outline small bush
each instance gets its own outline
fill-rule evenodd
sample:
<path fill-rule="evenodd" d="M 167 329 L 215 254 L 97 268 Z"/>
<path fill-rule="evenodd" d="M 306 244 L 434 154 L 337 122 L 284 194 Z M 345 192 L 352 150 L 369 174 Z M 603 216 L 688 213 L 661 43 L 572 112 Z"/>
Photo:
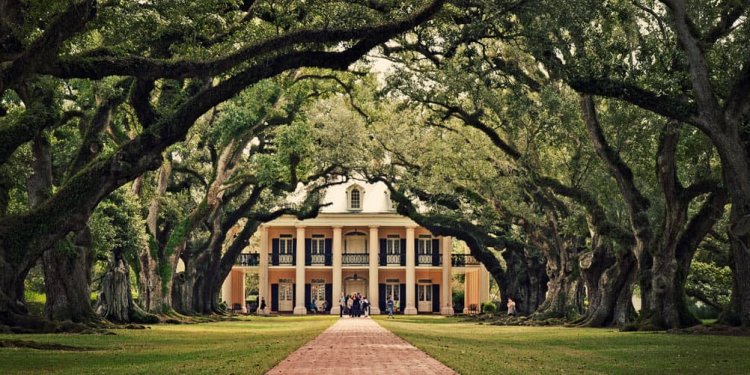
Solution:
<path fill-rule="evenodd" d="M 691 302 L 688 307 L 690 311 L 693 315 L 699 319 L 717 319 L 720 313 L 721 312 L 710 306 L 699 302 L 693 301 L 689 301 Z"/>
<path fill-rule="evenodd" d="M 484 302 L 486 303 L 482 303 L 481 308 L 482 313 L 493 313 L 497 312 L 497 306 L 492 302 Z"/>

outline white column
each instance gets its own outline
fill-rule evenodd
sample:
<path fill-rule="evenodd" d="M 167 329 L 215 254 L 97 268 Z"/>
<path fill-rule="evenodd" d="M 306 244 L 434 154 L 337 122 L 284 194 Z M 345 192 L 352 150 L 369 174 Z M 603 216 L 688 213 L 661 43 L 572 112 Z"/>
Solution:
<path fill-rule="evenodd" d="M 415 262 L 415 248 L 414 244 L 415 236 L 415 227 L 407 227 L 406 232 L 406 306 L 404 310 L 404 314 L 409 315 L 417 314 L 417 310 L 415 301 L 416 297 Z"/>
<path fill-rule="evenodd" d="M 454 313 L 452 302 L 452 265 L 451 263 L 452 237 L 441 237 L 442 265 L 441 307 L 440 311 L 442 315 L 453 315 Z M 432 297 L 437 298 L 437 295 Z"/>
<path fill-rule="evenodd" d="M 265 299 L 266 305 L 266 309 L 263 311 L 258 311 L 262 314 L 267 314 L 270 310 L 270 301 L 271 301 L 269 293 L 269 274 L 268 266 L 269 268 L 268 233 L 268 227 L 261 225 L 259 265 L 259 294 L 258 307 L 261 303 L 261 299 Z"/>
<path fill-rule="evenodd" d="M 227 303 L 227 308 L 231 308 L 231 292 L 232 284 L 231 286 L 232 277 L 232 273 L 231 270 L 225 279 L 222 285 L 222 290 L 221 295 L 222 300 Z"/>
<path fill-rule="evenodd" d="M 371 306 L 370 310 L 372 314 L 380 314 L 379 305 L 379 292 L 378 288 L 379 272 L 379 251 L 378 226 L 370 226 L 369 235 L 369 292 L 367 296 Z"/>
<path fill-rule="evenodd" d="M 245 288 L 246 283 L 245 281 L 246 277 L 246 273 L 244 269 L 240 269 L 239 268 L 238 273 L 242 281 L 241 284 L 241 294 L 242 298 L 240 303 L 242 307 L 241 310 L 244 314 L 248 312 L 246 302 L 246 286 Z"/>
<path fill-rule="evenodd" d="M 480 265 L 479 274 L 479 301 L 480 305 L 485 302 L 489 302 L 490 276 L 484 265 Z"/>
<path fill-rule="evenodd" d="M 339 303 L 342 291 L 342 227 L 340 226 L 333 227 L 332 254 L 332 294 L 333 301 L 329 302 L 332 304 L 331 313 L 332 315 L 336 315 L 340 314 L 340 308 Z"/>
<path fill-rule="evenodd" d="M 307 311 L 305 304 L 305 228 L 299 225 L 296 229 L 296 239 L 297 247 L 296 245 L 295 290 L 295 304 L 293 312 L 296 315 L 305 315 Z"/>

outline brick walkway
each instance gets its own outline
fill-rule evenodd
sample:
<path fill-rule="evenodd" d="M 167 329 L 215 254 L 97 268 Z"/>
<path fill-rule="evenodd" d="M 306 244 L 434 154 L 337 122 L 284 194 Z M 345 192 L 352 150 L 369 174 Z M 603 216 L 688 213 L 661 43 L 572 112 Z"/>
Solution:
<path fill-rule="evenodd" d="M 395 335 L 368 318 L 345 318 L 340 319 L 332 326 L 289 356 L 271 370 L 267 374 L 343 374 L 347 373 L 358 374 L 456 374 L 454 371 Z"/>

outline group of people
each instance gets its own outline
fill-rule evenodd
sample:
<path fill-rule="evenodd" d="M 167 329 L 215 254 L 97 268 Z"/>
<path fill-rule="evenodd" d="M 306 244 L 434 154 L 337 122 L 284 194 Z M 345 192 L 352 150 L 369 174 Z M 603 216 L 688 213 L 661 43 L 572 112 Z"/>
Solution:
<path fill-rule="evenodd" d="M 318 301 L 315 299 L 313 299 L 308 306 L 308 312 L 315 314 L 316 313 L 322 312 L 326 312 L 328 309 L 328 303 L 326 300 Z"/>
<path fill-rule="evenodd" d="M 348 313 L 350 317 L 368 317 L 370 313 L 370 303 L 366 296 L 363 296 L 359 293 L 348 295 L 342 292 L 340 299 L 340 318 L 346 313 Z"/>

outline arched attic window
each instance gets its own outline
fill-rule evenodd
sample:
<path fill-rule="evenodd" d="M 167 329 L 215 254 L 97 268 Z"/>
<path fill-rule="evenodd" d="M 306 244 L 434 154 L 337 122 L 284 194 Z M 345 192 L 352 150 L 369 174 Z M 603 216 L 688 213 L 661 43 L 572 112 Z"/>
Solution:
<path fill-rule="evenodd" d="M 350 211 L 361 211 L 363 207 L 364 189 L 360 186 L 355 184 L 350 186 L 347 190 L 347 209 Z"/>

